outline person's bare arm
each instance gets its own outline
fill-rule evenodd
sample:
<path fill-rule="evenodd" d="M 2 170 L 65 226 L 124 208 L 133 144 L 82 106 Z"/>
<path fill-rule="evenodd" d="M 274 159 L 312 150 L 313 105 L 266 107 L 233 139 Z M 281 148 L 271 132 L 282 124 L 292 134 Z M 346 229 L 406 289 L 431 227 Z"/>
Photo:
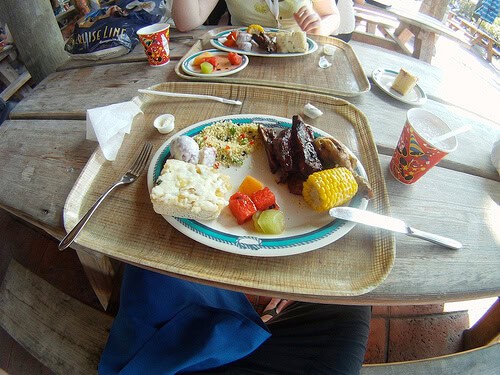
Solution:
<path fill-rule="evenodd" d="M 334 0 L 321 0 L 313 2 L 313 9 L 306 7 L 301 7 L 294 15 L 296 21 L 303 31 L 310 34 L 329 35 L 333 33 L 339 27 L 340 21 L 340 16 L 336 4 Z"/>
<path fill-rule="evenodd" d="M 172 5 L 172 17 L 178 30 L 184 32 L 192 30 L 202 25 L 207 19 L 210 14 L 217 4 L 219 0 L 173 0 Z"/>

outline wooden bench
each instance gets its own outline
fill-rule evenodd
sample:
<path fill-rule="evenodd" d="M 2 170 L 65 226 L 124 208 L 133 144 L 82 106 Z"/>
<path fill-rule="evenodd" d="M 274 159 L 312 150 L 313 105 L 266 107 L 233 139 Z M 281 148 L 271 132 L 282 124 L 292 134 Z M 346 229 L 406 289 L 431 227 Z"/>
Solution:
<path fill-rule="evenodd" d="M 379 15 L 369 11 L 361 11 L 357 10 L 355 13 L 355 17 L 356 27 L 353 33 L 352 39 L 361 42 L 366 43 L 394 51 L 407 53 L 407 51 L 402 50 L 401 46 L 397 39 L 394 36 L 394 30 L 398 27 L 399 23 L 396 19 Z"/>
<path fill-rule="evenodd" d="M 28 96 L 33 91 L 27 84 L 31 77 L 30 73 L 26 71 L 20 74 L 13 68 L 11 62 L 15 61 L 17 57 L 17 53 L 13 45 L 6 45 L 0 52 L 0 81 L 6 86 L 4 90 L 0 92 L 0 98 L 5 101 L 9 100 L 13 96 L 17 94 L 22 98 Z"/>
<path fill-rule="evenodd" d="M 497 43 L 495 39 L 486 33 L 470 22 L 464 19 L 457 16 L 453 13 L 450 12 L 448 19 L 448 24 L 449 28 L 455 31 L 462 32 L 467 39 L 468 46 L 478 45 L 486 49 L 486 59 L 491 63 L 494 56 L 499 56 L 499 51 L 494 48 Z"/>
<path fill-rule="evenodd" d="M 96 310 L 64 294 L 14 261 L 11 261 L 0 289 L 0 324 L 9 334 L 38 360 L 57 374 L 89 374 L 96 373 L 99 359 L 107 339 L 113 318 L 105 313 Z M 364 365 L 360 375 L 440 375 L 444 374 L 479 375 L 497 375 L 500 367 L 500 342 L 480 348 L 430 359 L 396 363 Z"/>

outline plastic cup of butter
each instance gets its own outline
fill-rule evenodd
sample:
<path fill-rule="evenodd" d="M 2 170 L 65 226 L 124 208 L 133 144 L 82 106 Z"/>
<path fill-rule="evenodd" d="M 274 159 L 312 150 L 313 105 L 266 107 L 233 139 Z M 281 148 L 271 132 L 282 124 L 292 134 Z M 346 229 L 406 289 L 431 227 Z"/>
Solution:
<path fill-rule="evenodd" d="M 171 114 L 162 114 L 155 119 L 153 124 L 154 126 L 160 133 L 165 134 L 169 133 L 174 130 L 175 117 Z"/>

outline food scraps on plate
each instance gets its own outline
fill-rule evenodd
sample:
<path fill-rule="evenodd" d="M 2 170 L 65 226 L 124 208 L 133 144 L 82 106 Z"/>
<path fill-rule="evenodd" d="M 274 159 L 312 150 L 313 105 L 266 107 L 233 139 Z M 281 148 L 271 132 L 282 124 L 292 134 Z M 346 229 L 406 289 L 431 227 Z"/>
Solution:
<path fill-rule="evenodd" d="M 233 66 L 240 66 L 243 60 L 242 56 L 241 56 L 234 52 L 230 52 L 225 56 L 215 55 L 208 51 L 202 53 L 198 56 L 193 59 L 193 66 L 199 67 L 202 74 L 209 74 L 213 73 L 217 71 L 228 70 L 232 69 Z"/>
<path fill-rule="evenodd" d="M 238 49 L 247 52 L 251 51 L 257 48 L 270 53 L 304 53 L 308 51 L 308 46 L 306 33 L 302 31 L 289 31 L 267 32 L 261 25 L 249 25 L 246 31 L 236 30 L 230 32 L 223 43 L 227 47 Z"/>

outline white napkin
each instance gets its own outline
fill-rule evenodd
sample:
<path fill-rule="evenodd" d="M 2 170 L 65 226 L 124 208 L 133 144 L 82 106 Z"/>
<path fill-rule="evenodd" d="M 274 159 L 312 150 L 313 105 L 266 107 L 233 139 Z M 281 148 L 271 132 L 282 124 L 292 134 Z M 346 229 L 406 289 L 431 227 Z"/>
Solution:
<path fill-rule="evenodd" d="M 137 114 L 142 112 L 137 102 L 136 97 L 131 101 L 114 104 L 102 107 L 95 108 L 87 110 L 86 123 L 87 133 L 86 138 L 90 140 L 97 140 L 106 159 L 111 161 L 115 160 L 122 143 L 125 135 L 130 133 L 132 123 L 134 118 Z"/>

